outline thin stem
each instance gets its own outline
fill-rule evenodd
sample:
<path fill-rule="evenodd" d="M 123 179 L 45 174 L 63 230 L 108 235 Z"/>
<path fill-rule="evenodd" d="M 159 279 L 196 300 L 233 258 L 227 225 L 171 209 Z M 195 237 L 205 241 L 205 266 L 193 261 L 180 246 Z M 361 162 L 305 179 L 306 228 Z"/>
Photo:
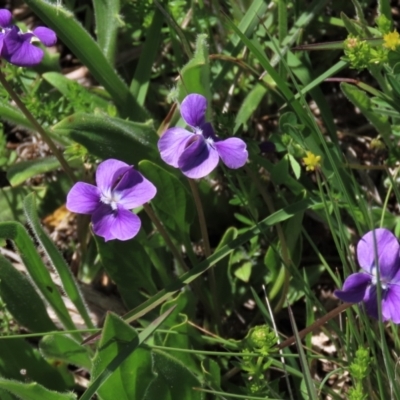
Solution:
<path fill-rule="evenodd" d="M 5 75 L 3 73 L 0 68 L 0 81 L 3 86 L 21 111 L 28 120 L 40 135 L 42 139 L 48 146 L 52 152 L 59 162 L 61 166 L 70 179 L 74 182 L 78 181 L 77 180 L 72 170 L 63 156 L 61 151 L 57 147 L 44 129 L 38 122 L 18 96 L 6 79 Z"/>
<path fill-rule="evenodd" d="M 198 215 L 199 222 L 202 236 L 203 239 L 204 253 L 207 258 L 211 255 L 211 249 L 209 241 L 208 232 L 203 208 L 199 193 L 198 188 L 194 180 L 188 179 L 195 203 Z M 219 333 L 221 325 L 220 312 L 220 307 L 215 276 L 214 267 L 213 267 L 208 270 L 208 275 L 210 282 L 210 287 L 213 303 L 214 303 L 211 308 L 212 314 L 217 331 Z"/>
<path fill-rule="evenodd" d="M 205 256 L 208 258 L 211 254 L 211 250 L 209 240 L 207 227 L 204 212 L 201 201 L 199 193 L 198 188 L 194 180 L 188 179 L 195 203 L 198 215 L 199 222 L 202 236 Z"/>
<path fill-rule="evenodd" d="M 155 214 L 151 206 L 147 203 L 142 206 L 147 214 L 156 227 L 159 232 L 164 239 L 167 245 L 170 249 L 172 253 L 184 270 L 184 271 L 188 271 L 189 269 L 184 260 L 180 252 L 173 243 L 164 227 L 159 220 Z"/>
<path fill-rule="evenodd" d="M 289 289 L 289 280 L 290 276 L 289 274 L 288 267 L 291 262 L 289 251 L 283 230 L 281 224 L 277 223 L 275 226 L 281 246 L 281 253 L 284 266 L 284 276 L 283 281 L 282 294 L 277 304 L 274 309 L 275 312 L 279 311 L 283 306 L 285 299 Z M 251 169 L 251 168 L 245 165 L 246 172 L 255 184 L 263 199 L 266 204 L 271 215 L 275 212 L 275 208 L 273 203 L 263 184 L 262 184 L 257 176 Z"/>
<path fill-rule="evenodd" d="M 299 338 L 302 339 L 308 334 L 312 332 L 348 308 L 354 304 L 352 303 L 343 303 L 322 317 L 317 320 L 312 324 L 307 327 L 298 333 Z M 292 336 L 278 344 L 278 349 L 282 349 L 291 345 L 296 342 L 296 336 Z"/>

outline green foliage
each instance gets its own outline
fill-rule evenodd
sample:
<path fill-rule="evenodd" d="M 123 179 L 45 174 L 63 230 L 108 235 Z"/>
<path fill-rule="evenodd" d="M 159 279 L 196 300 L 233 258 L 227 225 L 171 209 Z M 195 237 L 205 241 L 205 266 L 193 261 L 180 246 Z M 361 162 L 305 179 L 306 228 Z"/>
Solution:
<path fill-rule="evenodd" d="M 331 294 L 358 265 L 353 251 L 361 235 L 375 227 L 387 227 L 399 235 L 400 85 L 400 36 L 394 29 L 390 1 L 380 0 L 375 10 L 369 1 L 330 2 L 328 14 L 325 1 L 264 0 L 219 2 L 84 0 L 49 1 L 25 0 L 30 8 L 28 26 L 36 27 L 41 22 L 56 30 L 59 42 L 35 69 L 19 68 L 4 61 L 1 68 L 11 86 L 65 156 L 79 181 L 94 184 L 97 163 L 112 157 L 133 165 L 157 187 L 157 196 L 143 209 L 132 210 L 141 218 L 142 230 L 133 240 L 107 242 L 93 234 L 88 218 L 75 216 L 64 210 L 65 195 L 72 185 L 39 135 L 30 115 L 19 110 L 7 91 L 0 87 L 0 167 L 6 174 L 0 197 L 0 331 L 0 398 L 5 400 L 26 399 L 144 399 L 198 400 L 208 398 L 343 398 L 330 387 L 334 376 L 350 376 L 353 386 L 344 388 L 349 399 L 400 398 L 400 386 L 396 377 L 400 338 L 395 325 L 369 320 L 363 307 L 350 307 L 340 326 L 333 317 L 323 327 L 336 351 L 327 356 L 324 343 L 319 350 L 301 328 L 320 322 L 335 301 Z M 157 141 L 167 128 L 184 125 L 178 118 L 179 105 L 188 93 L 202 93 L 208 100 L 207 116 L 221 140 L 235 136 L 245 140 L 250 157 L 244 168 L 235 171 L 221 165 L 198 183 L 205 220 L 197 222 L 201 209 L 180 169 L 166 166 L 159 156 Z M 103 312 L 117 296 L 128 313 L 121 317 L 109 311 L 102 325 Z M 76 277 L 83 277 L 97 295 L 85 299 Z M 85 390 L 74 383 L 81 375 L 90 379 Z M 268 141 L 274 144 L 272 152 L 261 152 L 259 145 Z M 293 335 L 297 347 L 287 348 L 284 335 Z M 334 370 L 321 372 L 320 363 L 327 359 Z M 210 243 L 208 247 L 199 226 L 204 222 Z M 377 16 L 374 27 L 369 25 L 371 13 Z M 94 314 L 101 320 L 97 330 Z M 15 11 L 16 20 L 26 18 Z M 84 345 L 81 340 L 93 332 Z"/>

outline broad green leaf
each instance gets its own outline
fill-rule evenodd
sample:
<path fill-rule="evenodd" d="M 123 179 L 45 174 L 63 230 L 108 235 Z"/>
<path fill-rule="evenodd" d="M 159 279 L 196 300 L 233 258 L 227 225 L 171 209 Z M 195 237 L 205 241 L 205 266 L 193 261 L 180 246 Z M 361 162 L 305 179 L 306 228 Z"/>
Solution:
<path fill-rule="evenodd" d="M 107 59 L 98 45 L 89 34 L 76 19 L 72 12 L 63 7 L 61 4 L 35 0 L 26 0 L 27 5 L 36 13 L 43 22 L 56 31 L 57 35 L 90 71 L 95 79 L 109 92 L 122 115 L 138 121 L 145 121 L 148 117 L 147 113 L 143 108 L 139 106 L 136 100 L 131 94 L 128 87 L 117 74 L 112 66 Z"/>
<path fill-rule="evenodd" d="M 252 262 L 250 261 L 246 261 L 238 268 L 234 271 L 234 275 L 239 279 L 246 283 L 248 283 L 250 279 L 252 268 Z"/>
<path fill-rule="evenodd" d="M 28 222 L 37 240 L 45 252 L 52 266 L 57 272 L 61 280 L 64 291 L 73 303 L 84 320 L 86 325 L 90 328 L 94 327 L 77 284 L 67 263 L 54 244 L 44 231 L 39 220 L 36 209 L 34 192 L 32 193 L 24 199 L 24 208 Z"/>
<path fill-rule="evenodd" d="M 151 125 L 147 124 L 141 124 L 103 115 L 92 115 L 77 113 L 63 120 L 52 128 L 54 133 L 66 136 L 74 141 L 83 145 L 91 154 L 103 159 L 112 158 L 116 158 L 131 164 L 136 164 L 143 159 L 147 159 L 158 160 L 159 156 L 156 150 L 156 145 L 158 137 Z"/>
<path fill-rule="evenodd" d="M 267 92 L 267 88 L 263 85 L 258 82 L 247 95 L 241 105 L 240 109 L 236 115 L 235 122 L 235 126 L 233 130 L 233 134 L 237 132 L 241 126 L 244 126 L 257 109 L 262 99 Z"/>
<path fill-rule="evenodd" d="M 107 273 L 115 283 L 124 302 L 128 308 L 134 307 L 143 301 L 144 297 L 141 291 L 145 290 L 148 294 L 152 295 L 156 293 L 157 289 L 151 275 L 152 265 L 148 256 L 144 248 L 135 238 L 127 241 L 122 241 L 116 240 L 105 242 L 102 238 L 95 236 L 96 243 L 102 264 Z"/>
<path fill-rule="evenodd" d="M 41 352 L 45 357 L 63 362 L 67 364 L 70 364 L 90 370 L 92 365 L 90 357 L 90 351 L 87 346 L 83 346 L 71 338 L 65 335 L 50 335 L 43 336 L 39 344 L 39 348 Z"/>
<path fill-rule="evenodd" d="M 145 160 L 139 163 L 140 170 L 146 178 L 150 180 L 157 188 L 157 196 L 152 200 L 152 204 L 156 210 L 158 215 L 163 223 L 176 239 L 183 241 L 185 236 L 189 235 L 190 226 L 193 220 L 194 216 L 192 212 L 193 208 L 193 201 L 182 183 L 174 176 L 164 169 L 149 161 Z"/>
<path fill-rule="evenodd" d="M 168 354 L 157 350 L 153 350 L 152 355 L 152 368 L 153 372 L 156 376 L 153 381 L 150 387 L 151 388 L 156 385 L 162 387 L 170 396 L 163 395 L 166 399 L 170 398 L 174 400 L 203 400 L 203 394 L 199 391 L 193 389 L 193 388 L 202 386 L 202 382 L 188 369 L 186 365 L 180 362 L 175 358 Z M 152 400 L 147 394 L 143 400 Z"/>
<path fill-rule="evenodd" d="M 42 75 L 43 80 L 44 79 L 58 90 L 59 92 L 72 101 L 74 96 L 79 96 L 79 101 L 92 104 L 104 110 L 106 110 L 109 103 L 104 97 L 101 97 L 95 93 L 89 91 L 89 89 L 82 86 L 77 82 L 73 80 L 67 78 L 62 74 L 55 72 L 47 72 Z"/>
<path fill-rule="evenodd" d="M 48 315 L 44 303 L 29 280 L 10 263 L 4 256 L 0 255 L 0 296 L 9 311 L 20 325 L 25 327 L 29 330 L 35 332 L 43 332 L 56 330 L 57 328 Z"/>
<path fill-rule="evenodd" d="M 210 106 L 211 102 L 210 79 L 207 35 L 201 33 L 197 38 L 195 52 L 193 58 L 181 69 L 181 78 L 178 84 L 178 101 L 181 102 L 189 93 L 196 93 L 204 95 L 208 99 L 207 117 L 209 121 L 211 118 L 211 108 Z"/>
<path fill-rule="evenodd" d="M 142 106 L 144 105 L 151 78 L 153 64 L 158 54 L 161 37 L 162 37 L 161 32 L 163 25 L 163 16 L 161 11 L 157 8 L 154 12 L 153 20 L 146 34 L 146 38 L 139 61 L 137 66 L 130 86 L 130 90 L 133 96 L 137 99 L 138 103 Z M 101 1 L 103 0 L 96 0 Z"/>
<path fill-rule="evenodd" d="M 151 361 L 149 349 L 139 348 L 131 354 L 109 378 L 102 386 L 98 392 L 100 398 L 106 400 L 112 398 L 115 393 L 118 393 L 118 400 L 141 399 L 146 386 L 151 376 Z M 138 340 L 138 336 L 134 329 L 128 325 L 120 318 L 111 313 L 107 315 L 101 341 L 93 361 L 92 379 L 95 379 L 118 354 L 124 352 L 128 343 L 134 340 Z"/>
<path fill-rule="evenodd" d="M 60 164 L 56 158 L 52 156 L 33 160 L 23 161 L 10 166 L 7 171 L 7 177 L 9 181 L 12 186 L 16 186 L 22 184 L 28 179 L 37 175 L 40 174 L 52 171 L 58 168 Z"/>
<path fill-rule="evenodd" d="M 73 380 L 71 374 L 67 382 L 56 366 L 50 365 L 42 356 L 38 350 L 34 349 L 32 345 L 23 339 L 17 338 L 12 339 L 2 338 L 0 341 L 0 376 L 9 379 L 14 379 L 18 381 L 24 381 L 28 379 L 46 387 L 52 390 L 66 390 L 73 385 Z M 0 389 L 5 387 L 0 385 Z"/>
<path fill-rule="evenodd" d="M 0 238 L 12 240 L 18 250 L 24 264 L 31 278 L 45 299 L 53 309 L 63 325 L 70 330 L 75 330 L 76 328 L 66 307 L 63 301 L 58 288 L 54 283 L 48 270 L 44 264 L 26 230 L 23 225 L 17 222 L 4 222 L 0 224 Z M 80 334 L 74 334 L 79 340 Z"/>
<path fill-rule="evenodd" d="M 114 65 L 114 62 L 116 50 L 116 42 L 119 25 L 122 23 L 121 18 L 119 15 L 120 7 L 120 0 L 93 0 L 96 24 L 96 32 L 98 44 L 111 65 Z"/>
<path fill-rule="evenodd" d="M 17 396 L 22 400 L 76 400 L 77 398 L 75 394 L 71 393 L 61 393 L 49 390 L 43 386 L 35 382 L 30 383 L 26 383 L 0 378 L 0 388 L 4 389 Z"/>
<path fill-rule="evenodd" d="M 108 331 L 106 340 L 103 335 L 103 337 L 93 363 L 95 369 L 92 372 L 92 381 L 89 387 L 79 400 L 90 400 L 96 391 L 106 383 L 121 366 L 156 330 L 172 312 L 174 308 L 171 308 L 147 326 L 139 335 L 128 325 L 115 315 L 109 313 L 106 320 L 105 331 Z M 115 390 L 115 385 L 110 385 L 113 390 L 113 396 L 117 391 L 119 396 L 123 395 L 123 387 L 119 389 Z M 128 367 L 126 372 L 132 377 L 132 372 Z M 127 400 L 134 398 L 127 392 Z M 147 370 L 142 377 L 148 375 Z M 125 386 L 125 380 L 121 381 Z"/>

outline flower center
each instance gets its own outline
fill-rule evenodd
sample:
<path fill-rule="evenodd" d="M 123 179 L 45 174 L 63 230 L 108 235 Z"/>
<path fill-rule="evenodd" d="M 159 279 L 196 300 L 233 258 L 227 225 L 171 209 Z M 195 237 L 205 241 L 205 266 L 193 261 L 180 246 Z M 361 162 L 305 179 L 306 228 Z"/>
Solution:
<path fill-rule="evenodd" d="M 121 198 L 121 194 L 117 192 L 115 192 L 111 190 L 106 190 L 108 191 L 103 192 L 100 197 L 100 201 L 105 204 L 110 205 L 113 211 L 117 210 L 117 205 Z"/>
<path fill-rule="evenodd" d="M 371 271 L 372 277 L 372 283 L 373 285 L 377 285 L 378 282 L 377 269 L 376 267 L 372 267 Z M 388 287 L 388 282 L 380 276 L 379 282 L 382 289 L 382 290 L 386 290 Z"/>

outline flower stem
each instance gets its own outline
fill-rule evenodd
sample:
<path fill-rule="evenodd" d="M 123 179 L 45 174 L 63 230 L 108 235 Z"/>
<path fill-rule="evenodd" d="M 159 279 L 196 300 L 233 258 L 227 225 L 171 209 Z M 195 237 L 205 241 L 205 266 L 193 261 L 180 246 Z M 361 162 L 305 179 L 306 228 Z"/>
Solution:
<path fill-rule="evenodd" d="M 188 271 L 189 269 L 184 260 L 181 254 L 172 241 L 169 236 L 167 232 L 162 224 L 155 214 L 151 206 L 147 202 L 142 206 L 147 214 L 156 227 L 159 232 L 164 239 L 167 245 L 170 249 L 172 253 L 179 263 L 184 270 L 184 271 Z"/>
<path fill-rule="evenodd" d="M 274 313 L 280 311 L 283 305 L 287 295 L 289 288 L 289 281 L 290 277 L 289 273 L 288 268 L 291 262 L 289 251 L 285 237 L 284 232 L 280 223 L 278 223 L 275 225 L 277 233 L 281 246 L 281 251 L 282 259 L 284 266 L 284 271 L 282 293 L 279 300 L 274 309 Z M 245 165 L 246 172 L 255 184 L 263 199 L 266 204 L 271 215 L 275 212 L 275 208 L 273 203 L 269 195 L 262 184 L 257 176 L 251 169 L 249 166 Z"/>
<path fill-rule="evenodd" d="M 5 75 L 3 73 L 0 68 L 0 81 L 3 86 L 21 111 L 28 120 L 40 135 L 42 139 L 48 146 L 52 152 L 59 162 L 64 171 L 73 182 L 76 182 L 77 180 L 72 170 L 63 156 L 61 151 L 57 147 L 44 129 L 35 118 L 27 108 L 13 89 L 6 79 Z"/>
<path fill-rule="evenodd" d="M 211 249 L 209 241 L 208 232 L 203 208 L 199 193 L 198 188 L 194 180 L 188 179 L 195 203 L 198 215 L 199 222 L 202 236 L 203 239 L 204 253 L 207 259 L 211 254 Z M 215 276 L 214 267 L 213 267 L 208 270 L 208 275 L 210 282 L 210 288 L 212 297 L 211 314 L 214 320 L 215 325 L 218 332 L 220 331 L 221 324 L 220 313 L 220 305 L 218 296 L 217 292 L 217 288 Z"/>

